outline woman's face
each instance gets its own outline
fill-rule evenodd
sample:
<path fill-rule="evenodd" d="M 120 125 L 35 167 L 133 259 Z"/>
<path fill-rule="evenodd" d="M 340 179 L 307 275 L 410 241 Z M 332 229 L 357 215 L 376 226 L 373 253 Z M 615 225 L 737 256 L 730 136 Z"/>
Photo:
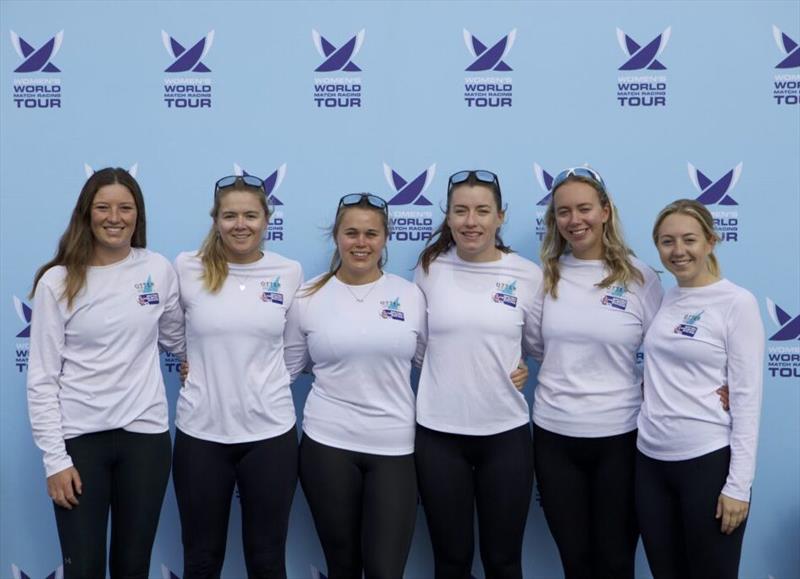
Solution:
<path fill-rule="evenodd" d="M 717 278 L 708 270 L 708 259 L 713 251 L 714 243 L 705 236 L 701 225 L 694 217 L 678 213 L 673 213 L 662 220 L 657 232 L 657 247 L 662 264 L 674 275 L 679 286 L 684 287 L 700 287 L 714 282 Z"/>
<path fill-rule="evenodd" d="M 602 237 L 604 225 L 608 220 L 610 215 L 610 207 L 601 205 L 598 193 L 591 185 L 578 181 L 569 181 L 558 187 L 553 194 L 553 206 L 556 225 L 559 233 L 569 244 L 575 257 L 580 259 L 593 260 L 602 259 L 604 252 L 603 241 Z"/>
<path fill-rule="evenodd" d="M 90 223 L 94 241 L 94 253 L 103 253 L 113 258 L 126 255 L 130 249 L 132 240 L 135 230 L 138 212 L 133 195 L 128 188 L 118 183 L 113 183 L 99 188 L 91 204 Z"/>
<path fill-rule="evenodd" d="M 382 216 L 380 211 L 355 207 L 342 209 L 341 220 L 335 236 L 335 242 L 342 262 L 339 271 L 340 278 L 346 283 L 366 283 L 381 276 L 379 265 L 387 239 Z"/>
<path fill-rule="evenodd" d="M 235 263 L 251 263 L 261 258 L 261 243 L 267 229 L 267 216 L 259 197 L 264 193 L 234 190 L 223 194 L 215 222 L 216 227 L 221 239 L 228 261 Z"/>
<path fill-rule="evenodd" d="M 504 211 L 498 210 L 492 188 L 486 185 L 465 183 L 454 187 L 451 191 L 446 221 L 452 233 L 458 256 L 466 261 L 484 262 L 496 260 L 498 256 L 496 245 L 496 234 L 504 219 Z"/>

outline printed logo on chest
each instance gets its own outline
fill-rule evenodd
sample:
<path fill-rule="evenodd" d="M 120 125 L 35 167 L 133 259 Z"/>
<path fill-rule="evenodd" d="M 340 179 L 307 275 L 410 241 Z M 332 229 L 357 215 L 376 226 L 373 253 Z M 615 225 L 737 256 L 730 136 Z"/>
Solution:
<path fill-rule="evenodd" d="M 154 291 L 155 285 L 149 274 L 146 282 L 136 283 L 134 286 L 138 293 L 137 300 L 140 306 L 152 305 L 156 305 L 160 303 L 159 294 Z"/>
<path fill-rule="evenodd" d="M 273 281 L 263 281 L 260 283 L 262 290 L 261 299 L 263 302 L 272 303 L 280 305 L 284 304 L 284 294 L 280 293 L 281 284 L 280 283 L 280 276 L 276 276 Z"/>
<path fill-rule="evenodd" d="M 405 321 L 405 316 L 401 309 L 399 297 L 398 297 L 393 300 L 385 300 L 380 302 L 381 306 L 380 314 L 380 318 L 401 321 Z"/>
<path fill-rule="evenodd" d="M 517 295 L 516 297 L 517 283 L 516 279 L 509 282 L 497 282 L 495 285 L 495 290 L 492 296 L 492 301 L 496 303 L 505 305 L 509 307 L 516 308 L 517 306 Z"/>
<path fill-rule="evenodd" d="M 623 286 L 612 286 L 607 289 L 605 295 L 601 298 L 601 303 L 605 306 L 624 311 L 626 310 L 628 304 L 628 300 L 625 296 L 627 292 Z"/>
<path fill-rule="evenodd" d="M 701 319 L 701 317 L 704 312 L 703 311 L 696 313 L 692 313 L 684 315 L 683 322 L 674 327 L 673 333 L 683 335 L 689 337 L 694 337 L 698 330 L 697 322 Z"/>

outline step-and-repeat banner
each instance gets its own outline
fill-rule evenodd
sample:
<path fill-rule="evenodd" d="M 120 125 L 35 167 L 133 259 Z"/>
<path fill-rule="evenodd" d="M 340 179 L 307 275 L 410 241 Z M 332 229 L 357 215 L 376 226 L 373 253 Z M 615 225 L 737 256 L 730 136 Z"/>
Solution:
<path fill-rule="evenodd" d="M 448 174 L 467 167 L 497 171 L 509 212 L 504 237 L 522 255 L 537 260 L 550 182 L 561 168 L 589 162 L 602 173 L 619 208 L 628 241 L 642 259 L 660 267 L 649 233 L 657 210 L 678 197 L 696 198 L 709 207 L 724 241 L 718 249 L 725 276 L 757 295 L 768 337 L 758 466 L 740 576 L 783 579 L 800 575 L 800 169 L 800 5 L 797 1 L 499 2 L 179 2 L 0 2 L 1 218 L 0 473 L 0 577 L 59 577 L 60 553 L 39 451 L 30 437 L 25 388 L 31 303 L 28 294 L 35 269 L 51 257 L 88 171 L 111 165 L 135 170 L 147 201 L 149 247 L 171 258 L 198 246 L 208 228 L 213 184 L 221 176 L 244 172 L 265 178 L 275 210 L 266 242 L 269 248 L 301 262 L 308 277 L 325 269 L 332 246 L 326 234 L 341 194 L 368 190 L 389 199 L 392 225 L 388 270 L 409 278 L 420 248 L 441 219 Z M 305 579 L 325 576 L 324 559 L 304 497 L 298 488 L 291 519 L 288 553 L 288 576 Z M 524 549 L 526 577 L 559 577 L 561 565 L 538 503 L 532 501 Z M 182 568 L 179 521 L 170 485 L 153 554 L 151 578 L 179 578 Z M 432 575 L 431 551 L 421 509 L 406 576 L 423 579 Z M 238 504 L 234 501 L 224 578 L 244 578 Z M 178 385 L 175 360 L 165 358 L 163 368 L 173 409 Z M 295 386 L 295 404 L 300 414 L 309 385 L 307 379 Z M 640 549 L 636 573 L 645 578 L 650 572 Z M 473 575 L 484 576 L 477 559 Z"/>

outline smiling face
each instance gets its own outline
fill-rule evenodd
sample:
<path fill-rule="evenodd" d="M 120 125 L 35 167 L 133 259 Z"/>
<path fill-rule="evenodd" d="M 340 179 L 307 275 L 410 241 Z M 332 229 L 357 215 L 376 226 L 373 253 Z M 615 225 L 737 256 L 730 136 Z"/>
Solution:
<path fill-rule="evenodd" d="M 480 184 L 465 184 L 454 187 L 451 192 L 446 222 L 451 231 L 458 256 L 465 261 L 484 262 L 497 260 L 500 254 L 496 246 L 496 235 L 504 220 L 504 213 L 497 205 L 492 187 Z"/>
<path fill-rule="evenodd" d="M 261 258 L 261 243 L 267 228 L 268 219 L 263 204 L 259 198 L 263 193 L 255 190 L 251 191 L 234 190 L 224 193 L 219 202 L 219 209 L 214 222 L 223 245 L 227 260 L 233 263 L 252 263 Z"/>
<path fill-rule="evenodd" d="M 113 183 L 99 188 L 92 201 L 91 206 L 90 221 L 93 238 L 93 253 L 92 262 L 98 265 L 105 265 L 122 259 L 129 254 L 137 220 L 137 208 L 133 195 L 129 189 L 118 183 Z"/>
<path fill-rule="evenodd" d="M 381 211 L 357 207 L 343 208 L 335 235 L 335 241 L 341 260 L 341 265 L 336 274 L 342 282 L 356 284 L 368 283 L 381 277 L 380 262 L 387 239 L 387 235 Z"/>
<path fill-rule="evenodd" d="M 658 228 L 656 235 L 656 243 L 660 258 L 664 266 L 674 275 L 679 286 L 684 287 L 699 287 L 711 284 L 718 279 L 709 269 L 708 261 L 713 251 L 715 241 L 707 238 L 700 223 L 694 217 L 679 213 L 673 213 L 664 218 Z"/>
<path fill-rule="evenodd" d="M 593 260 L 601 260 L 604 254 L 603 237 L 603 228 L 610 215 L 610 207 L 601 205 L 598 192 L 590 184 L 579 181 L 567 181 L 553 192 L 553 207 L 556 226 L 559 233 L 571 247 L 573 255 L 578 259 Z"/>

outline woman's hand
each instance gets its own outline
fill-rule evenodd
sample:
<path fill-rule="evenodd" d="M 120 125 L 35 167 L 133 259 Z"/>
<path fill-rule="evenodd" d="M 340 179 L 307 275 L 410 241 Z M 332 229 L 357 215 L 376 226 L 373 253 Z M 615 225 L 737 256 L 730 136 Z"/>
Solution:
<path fill-rule="evenodd" d="M 520 359 L 517 368 L 510 374 L 510 378 L 517 390 L 522 390 L 529 376 L 528 368 L 523 359 Z"/>
<path fill-rule="evenodd" d="M 189 370 L 189 366 L 188 361 L 184 361 L 179 364 L 179 369 L 180 380 L 183 386 L 188 376 Z"/>
<path fill-rule="evenodd" d="M 725 411 L 730 411 L 729 400 L 729 389 L 727 385 L 724 385 L 719 388 L 716 391 L 719 397 L 722 406 Z"/>
<path fill-rule="evenodd" d="M 82 483 L 78 472 L 76 468 L 73 466 L 47 477 L 47 482 L 48 494 L 57 505 L 69 510 L 80 503 L 76 495 L 82 494 Z"/>
<path fill-rule="evenodd" d="M 747 518 L 749 510 L 749 502 L 737 500 L 720 493 L 718 500 L 715 518 L 722 519 L 721 524 L 721 532 L 729 535 Z"/>

